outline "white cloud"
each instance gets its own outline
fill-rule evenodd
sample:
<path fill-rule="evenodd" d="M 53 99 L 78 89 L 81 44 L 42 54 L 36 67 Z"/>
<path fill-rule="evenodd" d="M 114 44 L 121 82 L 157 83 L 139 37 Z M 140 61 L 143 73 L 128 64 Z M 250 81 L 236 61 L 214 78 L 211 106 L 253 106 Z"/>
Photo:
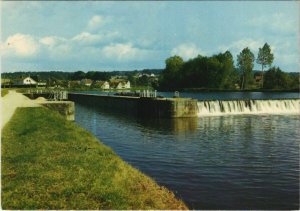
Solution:
<path fill-rule="evenodd" d="M 95 30 L 107 23 L 109 21 L 109 17 L 105 17 L 98 15 L 96 15 L 92 17 L 88 22 L 88 26 L 87 26 L 89 30 Z"/>
<path fill-rule="evenodd" d="M 190 43 L 183 43 L 185 44 L 181 44 L 171 50 L 171 54 L 173 55 L 177 55 L 182 57 L 182 58 L 186 60 L 189 59 L 193 58 L 200 54 L 203 55 L 206 53 L 202 51 L 194 44 Z"/>
<path fill-rule="evenodd" d="M 39 40 L 40 43 L 48 47 L 53 47 L 58 45 L 63 44 L 67 42 L 67 39 L 61 37 L 51 36 L 46 36 L 48 37 L 44 37 L 40 39 Z"/>
<path fill-rule="evenodd" d="M 72 38 L 73 41 L 76 41 L 80 43 L 87 44 L 94 44 L 102 40 L 102 36 L 98 34 L 91 34 L 88 32 L 83 32 L 77 35 Z"/>
<path fill-rule="evenodd" d="M 52 37 L 44 37 L 39 40 L 40 42 L 41 43 L 48 46 L 52 46 L 55 45 L 55 39 Z"/>
<path fill-rule="evenodd" d="M 99 34 L 92 34 L 88 32 L 82 32 L 79 34 L 73 37 L 71 40 L 77 44 L 86 45 L 93 45 L 106 42 L 109 42 L 116 38 L 120 37 L 120 35 L 118 32 L 114 31 L 115 32 L 108 32 Z"/>
<path fill-rule="evenodd" d="M 63 37 L 51 36 L 47 36 L 39 39 L 40 45 L 41 43 L 40 54 L 45 58 L 47 58 L 53 60 L 61 60 L 66 59 L 72 57 L 72 56 L 74 52 L 72 51 L 74 47 L 74 45 L 72 44 L 70 39 L 67 39 Z"/>
<path fill-rule="evenodd" d="M 39 44 L 33 36 L 18 33 L 8 37 L 4 43 L 2 43 L 1 47 L 1 51 L 3 55 L 12 56 L 31 57 L 34 56 L 38 53 L 39 49 Z"/>
<path fill-rule="evenodd" d="M 103 48 L 102 52 L 105 57 L 113 59 L 116 59 L 120 61 L 125 60 L 129 60 L 134 59 L 140 57 L 143 53 L 140 49 L 133 47 L 134 46 L 130 43 L 123 44 L 119 43 L 117 44 L 112 44 Z"/>

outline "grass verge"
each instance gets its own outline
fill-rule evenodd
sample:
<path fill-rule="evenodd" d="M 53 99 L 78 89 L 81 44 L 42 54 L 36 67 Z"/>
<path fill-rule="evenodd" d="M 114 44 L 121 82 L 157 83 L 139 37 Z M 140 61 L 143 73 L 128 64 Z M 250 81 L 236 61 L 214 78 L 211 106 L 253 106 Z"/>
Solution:
<path fill-rule="evenodd" d="M 21 108 L 16 111 L 11 121 L 2 129 L 2 209 L 9 209 L 124 209 L 188 209 L 183 202 L 175 198 L 174 194 L 163 187 L 158 186 L 154 181 L 129 165 L 122 160 L 108 147 L 102 144 L 90 133 L 71 122 L 66 122 L 61 116 L 44 108 Z"/>
<path fill-rule="evenodd" d="M 5 89 L 1 88 L 1 97 L 3 97 L 8 93 L 8 89 Z"/>

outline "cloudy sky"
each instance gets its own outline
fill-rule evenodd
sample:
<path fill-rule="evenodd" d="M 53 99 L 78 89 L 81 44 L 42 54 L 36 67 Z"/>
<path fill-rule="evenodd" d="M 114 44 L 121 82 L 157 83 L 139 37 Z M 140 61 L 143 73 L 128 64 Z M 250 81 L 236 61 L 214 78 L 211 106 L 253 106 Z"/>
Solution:
<path fill-rule="evenodd" d="M 179 55 L 186 60 L 194 57 L 199 54 L 209 56 L 229 49 L 235 57 L 244 47 L 249 47 L 256 56 L 258 48 L 263 46 L 265 42 L 269 43 L 275 56 L 274 65 L 281 67 L 286 72 L 299 71 L 299 2 L 262 2 L 258 1 L 250 2 L 238 2 L 234 1 L 222 2 L 215 1 L 211 2 L 168 1 L 162 2 L 96 2 L 57 2 L 1 2 L 1 42 L 0 46 L 2 61 L 1 72 L 49 70 L 62 70 L 66 71 L 83 70 L 128 70 L 150 68 L 164 68 L 164 60 L 173 55 Z"/>

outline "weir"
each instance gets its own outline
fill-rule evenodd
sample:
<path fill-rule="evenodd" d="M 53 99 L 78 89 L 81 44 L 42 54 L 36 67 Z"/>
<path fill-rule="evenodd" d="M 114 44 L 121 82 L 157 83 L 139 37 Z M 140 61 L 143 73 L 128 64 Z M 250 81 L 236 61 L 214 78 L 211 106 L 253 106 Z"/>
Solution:
<path fill-rule="evenodd" d="M 226 115 L 249 114 L 300 114 L 300 99 L 276 99 L 274 100 L 222 100 L 200 101 L 198 103 L 198 116 Z"/>

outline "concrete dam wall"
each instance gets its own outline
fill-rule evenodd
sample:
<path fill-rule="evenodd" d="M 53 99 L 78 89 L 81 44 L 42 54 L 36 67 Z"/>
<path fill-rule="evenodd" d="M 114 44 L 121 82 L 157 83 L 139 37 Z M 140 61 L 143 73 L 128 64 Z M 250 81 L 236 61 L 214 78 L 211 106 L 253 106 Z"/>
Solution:
<path fill-rule="evenodd" d="M 108 96 L 100 95 L 86 94 L 68 93 L 68 99 L 75 102 L 79 103 L 92 105 L 94 106 L 112 110 L 116 110 L 120 112 L 124 112 L 133 114 L 139 117 L 156 118 L 168 118 L 191 117 L 197 117 L 198 110 L 197 101 L 193 99 L 187 98 L 160 98 L 140 97 L 118 96 Z"/>
<path fill-rule="evenodd" d="M 70 101 L 64 101 L 52 100 L 48 101 L 47 100 L 43 101 L 40 101 L 39 104 L 49 109 L 57 112 L 62 115 L 66 119 L 70 121 L 74 121 L 75 119 L 75 106 L 74 102 Z M 42 97 L 46 99 L 48 99 L 52 96 L 48 93 L 39 93 L 37 94 L 32 93 L 28 94 L 22 94 L 32 99 L 36 99 L 40 97 Z"/>

